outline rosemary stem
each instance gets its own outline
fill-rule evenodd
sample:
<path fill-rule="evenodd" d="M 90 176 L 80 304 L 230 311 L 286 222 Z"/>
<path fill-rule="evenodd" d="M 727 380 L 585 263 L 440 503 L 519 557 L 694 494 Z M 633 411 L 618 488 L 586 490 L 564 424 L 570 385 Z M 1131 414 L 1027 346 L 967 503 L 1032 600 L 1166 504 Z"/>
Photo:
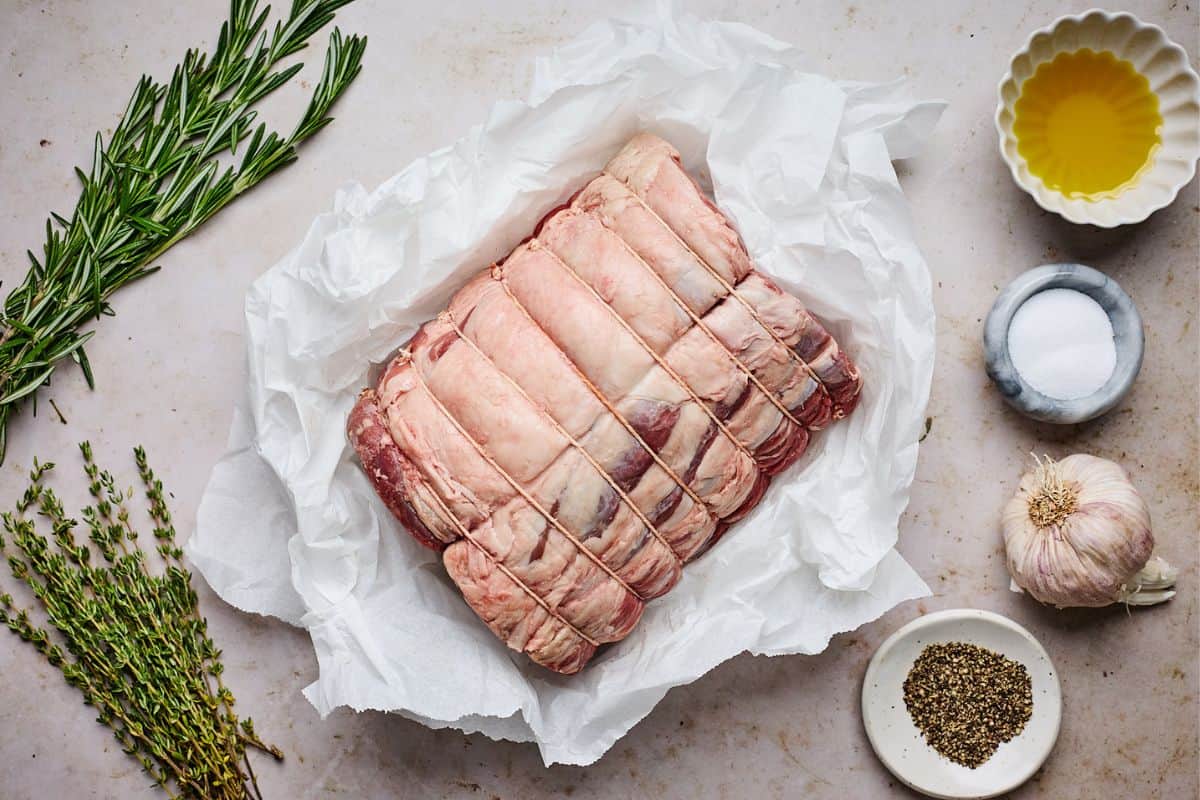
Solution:
<path fill-rule="evenodd" d="M 76 170 L 82 189 L 70 218 L 54 214 L 48 222 L 41 258 L 29 253 L 30 267 L 23 282 L 10 291 L 0 306 L 0 464 L 5 457 L 7 425 L 18 407 L 48 382 L 59 363 L 68 356 L 79 363 L 89 387 L 95 384 L 84 346 L 92 333 L 81 330 L 88 320 L 113 313 L 108 299 L 120 288 L 157 270 L 155 261 L 253 186 L 297 160 L 297 147 L 331 121 L 330 110 L 360 72 L 366 39 L 332 30 L 322 72 L 298 125 L 287 137 L 255 124 L 258 102 L 291 80 L 302 65 L 280 67 L 280 62 L 295 54 L 351 0 L 292 0 L 286 17 L 270 29 L 256 0 L 231 0 L 229 14 L 211 55 L 190 50 L 164 85 L 145 77 L 138 82 L 121 119 L 106 141 L 97 135 L 90 171 Z M 223 167 L 219 160 L 224 155 L 239 155 L 237 166 Z"/>

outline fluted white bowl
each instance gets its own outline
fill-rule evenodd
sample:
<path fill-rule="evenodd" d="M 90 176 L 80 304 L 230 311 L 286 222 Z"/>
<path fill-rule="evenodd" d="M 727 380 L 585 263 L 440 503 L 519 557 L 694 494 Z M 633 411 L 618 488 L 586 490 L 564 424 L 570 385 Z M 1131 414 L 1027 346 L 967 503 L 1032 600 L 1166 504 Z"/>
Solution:
<path fill-rule="evenodd" d="M 999 101 L 995 117 L 1001 156 L 1010 168 L 1014 180 L 1043 208 L 1074 222 L 1109 228 L 1145 220 L 1150 214 L 1170 204 L 1195 173 L 1197 158 L 1200 154 L 1200 79 L 1190 65 L 1185 51 L 1156 26 L 1142 22 L 1130 14 L 1092 10 L 1079 15 L 1065 16 L 1032 34 L 1025 47 L 1013 57 L 1008 71 L 999 84 Z M 1047 186 L 1040 178 L 1032 174 L 1018 148 L 1013 129 L 1015 106 L 1023 83 L 1035 73 L 1038 67 L 1063 53 L 1086 49 L 1109 53 L 1128 62 L 1148 80 L 1150 88 L 1157 96 L 1162 122 L 1160 146 L 1152 157 L 1154 163 L 1140 174 L 1135 184 L 1114 196 L 1092 200 L 1070 197 Z"/>

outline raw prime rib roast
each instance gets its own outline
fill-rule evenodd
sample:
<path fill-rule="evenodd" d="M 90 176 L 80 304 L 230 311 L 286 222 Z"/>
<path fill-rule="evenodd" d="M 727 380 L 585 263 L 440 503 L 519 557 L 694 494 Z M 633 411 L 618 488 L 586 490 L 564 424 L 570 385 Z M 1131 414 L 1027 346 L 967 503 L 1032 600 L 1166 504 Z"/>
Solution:
<path fill-rule="evenodd" d="M 812 433 L 853 410 L 862 387 L 856 367 L 802 304 L 755 270 L 736 232 L 681 167 L 678 153 L 664 140 L 643 134 L 630 141 L 604 170 L 500 263 L 474 276 L 435 319 L 426 323 L 389 365 L 375 389 L 363 390 L 348 420 L 348 435 L 381 499 L 418 541 L 441 552 L 444 566 L 470 606 L 502 641 L 549 669 L 568 674 L 581 670 L 600 644 L 620 641 L 636 626 L 647 601 L 664 594 L 680 580 L 682 565 L 705 550 L 758 503 L 771 477 L 801 457 Z"/>

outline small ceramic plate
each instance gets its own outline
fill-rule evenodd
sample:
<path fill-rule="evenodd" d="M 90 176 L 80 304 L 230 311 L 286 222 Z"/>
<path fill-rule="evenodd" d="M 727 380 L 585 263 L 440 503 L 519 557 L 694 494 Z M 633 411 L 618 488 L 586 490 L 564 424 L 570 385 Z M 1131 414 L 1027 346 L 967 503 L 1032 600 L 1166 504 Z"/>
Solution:
<path fill-rule="evenodd" d="M 896 777 L 915 790 L 934 798 L 990 798 L 1012 790 L 1030 778 L 1045 761 L 1055 743 L 1060 727 L 1062 699 L 1058 676 L 1047 653 L 1028 631 L 1005 617 L 983 610 L 961 609 L 933 613 L 917 619 L 897 631 L 880 646 L 867 668 L 862 695 L 862 712 L 867 735 L 878 757 Z M 966 642 L 992 650 L 1024 665 L 1032 677 L 1033 715 L 1020 735 L 1001 745 L 988 761 L 972 770 L 946 759 L 928 746 L 909 716 L 903 697 L 903 683 L 915 660 L 928 644 Z"/>
<path fill-rule="evenodd" d="M 1047 27 L 1034 32 L 1024 48 L 1013 57 L 1009 69 L 999 84 L 999 101 L 995 117 L 1001 155 L 1010 168 L 1014 180 L 1043 208 L 1076 223 L 1085 223 L 1108 228 L 1142 221 L 1155 211 L 1169 205 L 1194 174 L 1200 149 L 1200 127 L 1196 126 L 1200 108 L 1200 81 L 1183 48 L 1171 41 L 1161 29 L 1127 14 L 1093 10 L 1083 14 L 1063 17 Z M 1110 53 L 1128 62 L 1149 81 L 1151 90 L 1157 95 L 1162 118 L 1161 145 L 1150 168 L 1138 178 L 1136 184 L 1113 198 L 1094 200 L 1068 197 L 1047 187 L 1041 179 L 1031 174 L 1023 157 L 1018 152 L 1013 129 L 1015 105 L 1023 82 L 1034 74 L 1038 66 L 1053 59 L 1057 54 L 1085 49 Z"/>

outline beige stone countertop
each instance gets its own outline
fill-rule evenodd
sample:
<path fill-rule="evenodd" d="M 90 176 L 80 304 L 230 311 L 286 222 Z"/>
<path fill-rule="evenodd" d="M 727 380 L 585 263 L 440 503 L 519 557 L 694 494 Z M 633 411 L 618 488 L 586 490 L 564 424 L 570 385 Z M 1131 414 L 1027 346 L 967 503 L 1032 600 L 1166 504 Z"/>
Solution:
<path fill-rule="evenodd" d="M 225 655 L 228 682 L 261 734 L 288 753 L 285 765 L 258 762 L 259 781 L 268 798 L 787 798 L 912 798 L 874 758 L 862 728 L 858 695 L 868 658 L 888 633 L 928 610 L 968 606 L 1000 611 L 1028 627 L 1049 651 L 1061 674 L 1065 703 L 1061 736 L 1049 762 L 1013 799 L 1189 798 L 1198 796 L 1198 468 L 1200 196 L 1194 180 L 1172 206 L 1137 226 L 1108 231 L 1073 226 L 1041 210 L 1012 183 L 998 156 L 992 119 L 998 80 L 1031 31 L 1089 2 L 746 2 L 699 0 L 684 5 L 703 16 L 744 21 L 806 49 L 814 67 L 834 77 L 882 81 L 903 75 L 919 94 L 951 103 L 924 155 L 897 166 L 934 279 L 939 354 L 911 505 L 901 522 L 899 549 L 932 587 L 932 597 L 903 605 L 811 657 L 736 657 L 692 684 L 675 690 L 593 767 L 543 767 L 536 747 L 424 728 L 394 715 L 340 711 L 322 721 L 299 692 L 315 678 L 316 664 L 305 632 L 228 608 L 199 581 L 202 608 Z M 416 157 L 459 138 L 498 99 L 524 96 L 535 56 L 572 37 L 593 20 L 636 6 L 630 1 L 359 0 L 338 14 L 340 27 L 371 36 L 364 73 L 336 111 L 337 121 L 303 150 L 300 160 L 163 257 L 162 272 L 120 293 L 89 348 L 98 388 L 89 393 L 76 367 L 62 368 L 48 391 L 69 421 L 62 425 L 45 403 L 12 425 L 8 460 L 0 470 L 0 507 L 11 507 L 35 454 L 74 472 L 76 442 L 89 437 L 104 462 L 124 468 L 129 447 L 144 443 L 171 492 L 183 535 L 188 534 L 210 469 L 223 452 L 234 400 L 243 389 L 242 297 L 251 281 L 291 247 L 346 180 L 374 186 Z M 93 131 L 112 128 L 142 71 L 164 78 L 188 46 L 212 44 L 227 1 L 4 0 L 0 7 L 0 276 L 7 290 L 25 274 L 25 248 L 40 249 L 46 214 L 69 211 L 78 192 L 71 167 L 89 162 Z M 1080 450 L 1119 460 L 1150 501 L 1160 553 L 1181 568 L 1181 593 L 1165 607 L 1058 612 L 1009 591 L 997 518 L 1032 450 L 1059 456 Z M 1092 423 L 1059 428 L 1030 422 L 1005 407 L 983 372 L 980 324 L 999 288 L 1029 266 L 1063 260 L 1086 262 L 1120 281 L 1146 320 L 1146 358 L 1137 386 L 1119 409 Z M 15 637 L 0 636 L 0 798 L 151 798 L 159 795 L 56 673 Z M 1197 54 L 1198 0 L 1136 0 L 1128 8 Z M 290 84 L 273 103 L 268 119 L 291 120 L 305 91 Z M 314 47 L 302 78 L 311 81 L 321 57 Z"/>

